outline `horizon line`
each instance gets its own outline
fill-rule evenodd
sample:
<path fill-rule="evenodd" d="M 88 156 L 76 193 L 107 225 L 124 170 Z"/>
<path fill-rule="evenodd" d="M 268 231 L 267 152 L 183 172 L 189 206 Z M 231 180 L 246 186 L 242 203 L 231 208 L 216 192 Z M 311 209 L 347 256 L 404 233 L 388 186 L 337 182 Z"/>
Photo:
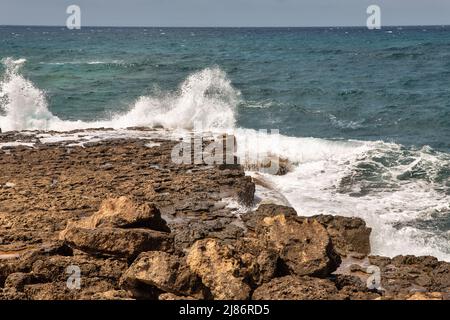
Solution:
<path fill-rule="evenodd" d="M 199 28 L 216 28 L 220 29 L 235 28 L 251 28 L 255 29 L 260 28 L 272 29 L 279 28 L 368 28 L 364 25 L 332 25 L 302 26 L 143 26 L 145 25 L 140 26 L 136 25 L 137 26 L 125 25 L 121 26 L 99 25 L 87 25 L 85 26 L 81 26 L 81 30 L 83 28 L 187 28 Z M 415 25 L 411 24 L 407 24 L 405 25 L 382 25 L 381 29 L 385 28 L 404 27 L 446 27 L 450 26 L 450 24 L 419 24 Z M 57 27 L 66 28 L 66 25 L 33 25 L 11 24 L 0 24 L 0 27 Z"/>

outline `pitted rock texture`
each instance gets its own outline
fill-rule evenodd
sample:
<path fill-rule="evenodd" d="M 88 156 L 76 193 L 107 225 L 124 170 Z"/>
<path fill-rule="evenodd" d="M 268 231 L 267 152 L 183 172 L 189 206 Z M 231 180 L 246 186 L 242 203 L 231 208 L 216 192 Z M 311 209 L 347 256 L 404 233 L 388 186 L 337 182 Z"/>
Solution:
<path fill-rule="evenodd" d="M 370 256 L 370 230 L 361 219 L 326 216 L 299 217 L 293 208 L 268 204 L 253 208 L 255 185 L 240 165 L 179 165 L 171 161 L 171 151 L 178 142 L 164 139 L 118 139 L 95 142 L 84 141 L 84 147 L 70 141 L 51 144 L 41 144 L 35 133 L 0 133 L 0 143 L 21 140 L 35 145 L 0 148 L 0 299 L 38 299 L 55 300 L 87 299 L 102 300 L 157 299 L 164 300 L 227 299 L 448 299 L 450 280 L 449 264 L 430 257 L 397 257 L 392 259 Z M 380 267 L 382 290 L 369 290 L 366 281 L 370 274 L 364 273 L 368 264 Z M 80 276 L 80 287 L 74 290 L 71 285 L 77 272 Z M 357 261 L 343 274 L 346 265 L 341 258 Z M 236 202 L 242 204 L 238 209 L 228 204 Z"/>

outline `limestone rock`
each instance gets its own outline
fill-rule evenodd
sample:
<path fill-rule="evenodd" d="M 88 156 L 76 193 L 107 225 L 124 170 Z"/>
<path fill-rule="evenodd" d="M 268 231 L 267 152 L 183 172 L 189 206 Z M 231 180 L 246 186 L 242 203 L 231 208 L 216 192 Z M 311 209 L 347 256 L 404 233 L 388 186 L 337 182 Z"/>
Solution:
<path fill-rule="evenodd" d="M 300 221 L 295 218 L 282 215 L 264 218 L 256 232 L 259 238 L 274 246 L 278 250 L 279 254 L 287 269 L 288 273 L 295 274 L 299 276 L 308 275 L 324 277 L 335 271 L 341 262 L 340 258 L 335 252 L 330 238 L 325 228 L 317 221 L 307 219 Z"/>
<path fill-rule="evenodd" d="M 242 275 L 240 275 L 241 267 L 241 261 L 235 255 L 232 248 L 215 239 L 204 239 L 196 242 L 190 250 L 187 256 L 187 263 L 191 270 L 199 276 L 205 286 L 209 288 L 214 298 L 218 300 L 244 300 L 249 298 L 250 292 L 250 287 L 245 283 Z"/>
<path fill-rule="evenodd" d="M 89 229 L 72 226 L 67 226 L 69 227 L 65 230 L 64 239 L 70 246 L 94 255 L 110 255 L 128 258 L 137 256 L 140 252 L 155 250 L 168 251 L 172 249 L 173 239 L 169 234 L 157 231 L 146 229 L 130 229 L 108 228 Z"/>
<path fill-rule="evenodd" d="M 136 282 L 142 283 L 153 286 L 165 292 L 172 293 L 176 295 L 192 296 L 196 295 L 203 298 L 202 292 L 204 288 L 199 278 L 194 274 L 190 270 L 184 262 L 183 258 L 163 252 L 157 251 L 141 253 L 138 257 L 124 274 L 121 281 L 127 286 L 135 286 Z"/>
<path fill-rule="evenodd" d="M 92 296 L 92 300 L 133 300 L 132 298 L 128 292 L 124 290 L 112 290 L 104 292 L 98 293 L 97 293 Z"/>
<path fill-rule="evenodd" d="M 345 296 L 339 294 L 338 290 L 332 281 L 324 279 L 314 278 L 306 276 L 302 277 L 292 276 L 284 276 L 286 277 L 276 278 L 269 282 L 261 286 L 255 290 L 252 296 L 252 300 L 341 300 L 345 298 Z"/>
<path fill-rule="evenodd" d="M 382 286 L 388 295 L 392 295 L 401 298 L 417 291 L 428 292 L 450 292 L 450 263 L 438 261 L 438 258 L 427 256 L 420 257 L 410 256 L 398 256 L 391 259 L 384 257 L 374 256 L 370 256 L 369 260 L 371 264 L 379 267 L 381 274 L 381 282 Z"/>
<path fill-rule="evenodd" d="M 297 213 L 294 209 L 290 207 L 273 204 L 263 204 L 258 207 L 258 209 L 252 212 L 252 211 L 242 214 L 242 219 L 244 222 L 246 227 L 251 231 L 255 231 L 259 225 L 265 217 L 272 217 L 277 216 L 282 214 L 288 217 L 296 217 Z"/>
<path fill-rule="evenodd" d="M 278 253 L 275 248 L 267 247 L 263 241 L 262 243 L 259 239 L 253 238 L 243 238 L 233 243 L 233 247 L 240 257 L 242 264 L 242 271 L 241 273 L 245 275 L 247 281 L 250 285 L 253 288 L 257 287 L 264 283 L 268 282 L 280 273 L 279 266 L 280 258 Z"/>
<path fill-rule="evenodd" d="M 160 211 L 156 208 L 154 204 L 148 204 L 136 205 L 132 200 L 127 197 L 122 197 L 118 198 L 112 198 L 104 200 L 101 205 L 99 211 L 78 225 L 91 229 L 102 227 L 119 228 L 146 228 L 166 232 L 171 232 L 165 221 L 161 217 Z"/>
<path fill-rule="evenodd" d="M 192 297 L 178 296 L 177 295 L 170 293 L 162 293 L 158 298 L 158 300 L 164 301 L 168 301 L 185 300 L 198 300 Z"/>
<path fill-rule="evenodd" d="M 428 293 L 424 292 L 417 292 L 413 294 L 406 298 L 406 300 L 450 300 L 450 296 L 449 293 L 433 292 Z"/>
<path fill-rule="evenodd" d="M 344 256 L 351 255 L 349 256 L 365 257 L 371 253 L 370 238 L 371 228 L 368 228 L 363 220 L 359 218 L 353 218 L 325 215 L 319 215 L 311 218 L 321 223 L 326 229 L 332 240 L 334 248 L 339 255 Z"/>

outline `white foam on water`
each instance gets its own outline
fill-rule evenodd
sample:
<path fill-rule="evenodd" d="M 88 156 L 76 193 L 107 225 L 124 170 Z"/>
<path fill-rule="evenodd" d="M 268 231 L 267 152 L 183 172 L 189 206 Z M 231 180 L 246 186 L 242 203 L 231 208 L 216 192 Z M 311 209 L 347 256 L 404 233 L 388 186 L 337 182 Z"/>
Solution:
<path fill-rule="evenodd" d="M 200 123 L 204 130 L 217 134 L 226 131 L 236 136 L 239 157 L 256 162 L 262 154 L 275 155 L 290 161 L 294 170 L 283 176 L 260 174 L 278 193 L 271 195 L 280 201 L 287 201 L 302 215 L 331 214 L 363 218 L 372 229 L 372 253 L 388 256 L 400 254 L 431 255 L 450 262 L 450 233 L 425 230 L 414 225 L 416 220 L 431 221 L 440 215 L 449 219 L 450 201 L 448 193 L 437 190 L 444 185 L 437 177 L 439 170 L 450 165 L 449 155 L 437 153 L 427 149 L 406 151 L 396 144 L 380 142 L 354 141 L 339 141 L 313 138 L 289 137 L 277 134 L 268 134 L 249 129 L 235 128 L 235 110 L 241 94 L 234 88 L 224 72 L 218 68 L 208 68 L 189 76 L 180 86 L 176 92 L 138 98 L 127 113 L 113 115 L 110 119 L 102 121 L 65 121 L 55 116 L 49 111 L 44 92 L 20 74 L 20 67 L 25 63 L 25 59 L 15 60 L 9 58 L 2 60 L 7 70 L 0 84 L 0 127 L 3 131 L 22 130 L 54 130 L 60 133 L 42 133 L 37 137 L 44 143 L 69 141 L 74 145 L 82 145 L 86 142 L 117 138 L 179 138 L 194 128 L 195 123 Z M 160 131 L 139 131 L 122 129 L 135 126 L 162 127 Z M 102 127 L 117 129 L 113 131 L 88 130 L 76 133 L 67 133 L 67 131 Z M 418 166 L 428 175 L 427 179 L 414 178 L 414 173 Z M 386 165 L 376 159 L 389 157 L 395 163 Z M 267 188 L 257 188 L 260 197 L 271 193 Z"/>
<path fill-rule="evenodd" d="M 32 82 L 21 75 L 19 69 L 27 61 L 23 59 L 15 60 L 7 58 L 3 60 L 7 72 L 0 84 L 0 111 L 3 110 L 4 115 L 0 115 L 0 128 L 5 131 L 22 130 L 44 130 L 67 131 L 78 129 L 99 128 L 104 127 L 117 129 L 135 126 L 143 126 L 152 127 L 159 126 L 169 129 L 193 129 L 195 123 L 200 123 L 204 129 L 230 128 L 235 126 L 235 109 L 239 100 L 240 92 L 233 88 L 230 81 L 224 72 L 218 68 L 208 68 L 189 76 L 181 85 L 177 92 L 155 97 L 151 96 L 139 97 L 129 111 L 123 114 L 115 114 L 109 120 L 88 122 L 80 121 L 65 121 L 55 116 L 49 111 L 44 92 L 36 87 Z"/>
<path fill-rule="evenodd" d="M 450 196 L 435 189 L 439 187 L 439 182 L 416 179 L 400 179 L 401 175 L 422 162 L 430 165 L 431 172 L 438 166 L 450 165 L 450 160 L 446 154 L 432 154 L 422 150 L 412 152 L 407 156 L 415 158 L 407 165 L 399 164 L 384 168 L 387 186 L 375 188 L 366 193 L 360 193 L 371 182 L 370 178 L 352 181 L 346 188 L 344 182 L 359 174 L 357 170 L 359 165 L 370 163 L 372 159 L 385 153 L 398 151 L 399 145 L 380 142 L 346 141 L 332 141 L 323 139 L 277 136 L 262 138 L 260 133 L 244 131 L 244 139 L 253 140 L 247 144 L 258 146 L 260 151 L 278 155 L 295 163 L 293 171 L 283 176 L 260 173 L 263 178 L 272 185 L 272 188 L 283 195 L 302 217 L 320 214 L 328 214 L 363 218 L 373 230 L 371 235 L 372 253 L 391 257 L 402 254 L 431 255 L 443 260 L 450 261 L 450 248 L 448 235 L 415 228 L 414 223 L 417 219 L 430 220 L 440 213 L 450 219 Z"/>

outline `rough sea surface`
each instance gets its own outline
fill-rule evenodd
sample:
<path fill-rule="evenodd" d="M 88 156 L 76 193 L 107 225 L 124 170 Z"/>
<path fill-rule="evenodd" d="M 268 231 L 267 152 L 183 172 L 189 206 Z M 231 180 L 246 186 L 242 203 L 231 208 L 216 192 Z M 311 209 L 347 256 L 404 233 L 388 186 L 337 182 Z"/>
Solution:
<path fill-rule="evenodd" d="M 227 130 L 237 135 L 238 146 L 250 148 L 257 154 L 270 152 L 293 162 L 293 171 L 283 176 L 259 174 L 287 199 L 301 215 L 332 214 L 363 217 L 372 229 L 373 253 L 391 256 L 399 254 L 432 255 L 450 262 L 450 27 L 388 27 L 375 31 L 359 28 L 283 28 L 279 29 L 221 28 L 188 29 L 168 28 L 86 28 L 72 31 L 61 27 L 3 27 L 0 32 L 0 126 L 4 130 L 67 130 L 97 127 L 112 127 L 118 129 L 134 126 L 162 127 L 173 130 L 190 130 L 199 122 L 205 130 L 216 132 Z M 258 129 L 278 129 L 279 135 L 266 134 Z"/>

